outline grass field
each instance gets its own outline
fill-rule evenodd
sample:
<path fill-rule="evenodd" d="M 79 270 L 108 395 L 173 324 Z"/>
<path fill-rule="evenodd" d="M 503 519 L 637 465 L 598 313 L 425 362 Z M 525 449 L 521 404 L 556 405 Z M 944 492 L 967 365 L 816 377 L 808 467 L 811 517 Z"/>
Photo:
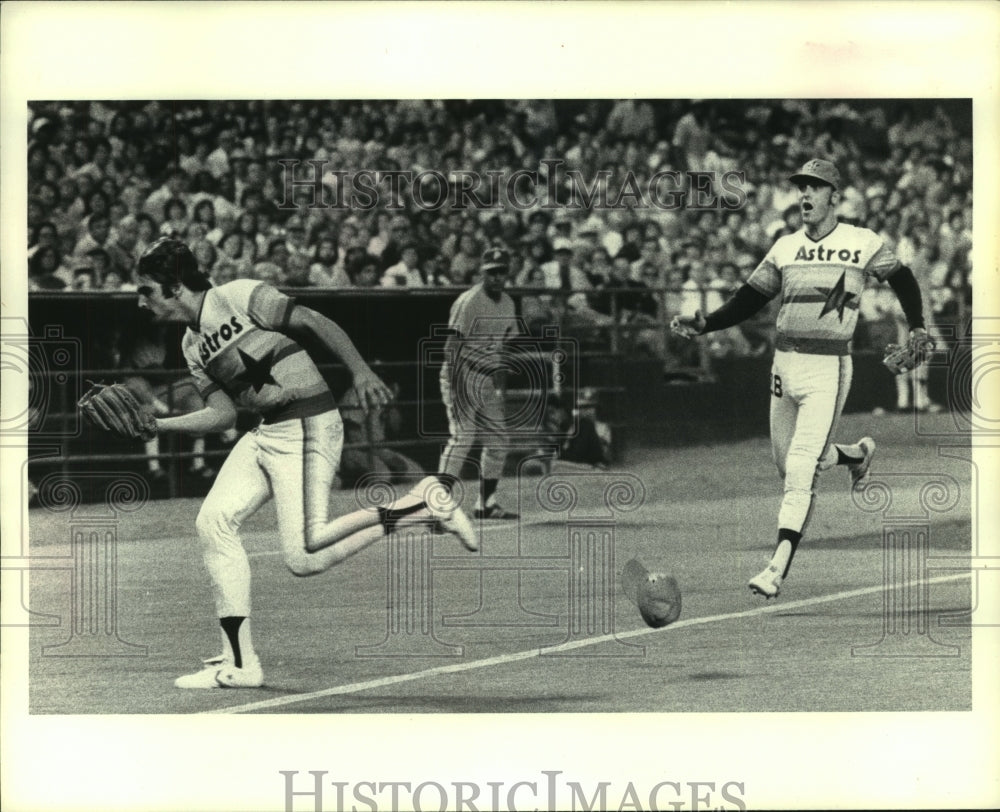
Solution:
<path fill-rule="evenodd" d="M 846 470 L 836 469 L 822 476 L 813 520 L 779 600 L 766 603 L 750 595 L 745 582 L 763 566 L 772 550 L 780 487 L 765 437 L 734 444 L 668 449 L 632 449 L 621 471 L 640 479 L 646 495 L 641 508 L 614 517 L 614 576 L 630 557 L 676 576 L 684 595 L 681 620 L 662 630 L 649 630 L 611 578 L 597 590 L 613 604 L 575 629 L 565 517 L 541 511 L 534 494 L 539 478 L 501 484 L 507 505 L 522 509 L 522 524 L 483 526 L 482 559 L 519 555 L 536 563 L 534 569 L 479 571 L 450 536 L 433 539 L 432 578 L 411 591 L 393 657 L 387 654 L 388 544 L 377 544 L 343 565 L 311 579 L 297 579 L 285 569 L 277 552 L 274 506 L 267 506 L 244 527 L 254 578 L 254 639 L 265 670 L 264 688 L 238 691 L 178 691 L 171 682 L 217 651 L 220 639 L 193 525 L 199 500 L 154 501 L 117 524 L 117 620 L 120 639 L 146 649 L 142 656 L 60 656 L 71 632 L 70 570 L 46 569 L 31 574 L 31 610 L 62 619 L 59 626 L 34 626 L 30 639 L 30 711 L 35 714 L 320 713 L 842 711 L 968 710 L 971 706 L 971 637 L 967 626 L 938 624 L 939 614 L 969 612 L 971 599 L 968 573 L 931 570 L 922 612 L 901 603 L 905 589 L 883 589 L 883 514 L 862 511 L 851 501 Z M 960 485 L 956 505 L 928 516 L 930 556 L 967 554 L 971 538 L 970 463 L 940 454 L 935 440 L 914 437 L 912 417 L 849 415 L 841 422 L 840 437 L 848 440 L 870 432 L 880 443 L 872 474 L 915 474 L 894 497 L 901 504 L 914 499 L 922 478 L 944 473 Z M 34 508 L 30 513 L 31 555 L 68 556 L 70 548 L 66 517 Z M 615 472 L 592 472 L 595 488 L 614 479 Z M 332 509 L 345 510 L 351 495 L 333 494 Z M 77 521 L 99 511 L 81 507 Z M 423 628 L 416 609 L 428 606 Z"/>

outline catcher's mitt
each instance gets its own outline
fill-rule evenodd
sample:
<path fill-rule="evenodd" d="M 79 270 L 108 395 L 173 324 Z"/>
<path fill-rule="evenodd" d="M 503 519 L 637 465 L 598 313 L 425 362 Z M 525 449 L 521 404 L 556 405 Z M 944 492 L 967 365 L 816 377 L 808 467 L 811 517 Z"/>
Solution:
<path fill-rule="evenodd" d="M 900 345 L 893 343 L 886 346 L 883 361 L 884 365 L 894 374 L 898 374 L 912 370 L 924 362 L 929 354 L 935 349 L 935 342 L 925 329 L 921 328 L 911 330 L 906 344 Z"/>
<path fill-rule="evenodd" d="M 84 418 L 97 427 L 125 438 L 149 440 L 156 435 L 156 421 L 152 414 L 139 402 L 128 388 L 121 384 L 117 383 L 111 385 L 93 384 L 78 402 L 78 406 Z"/>

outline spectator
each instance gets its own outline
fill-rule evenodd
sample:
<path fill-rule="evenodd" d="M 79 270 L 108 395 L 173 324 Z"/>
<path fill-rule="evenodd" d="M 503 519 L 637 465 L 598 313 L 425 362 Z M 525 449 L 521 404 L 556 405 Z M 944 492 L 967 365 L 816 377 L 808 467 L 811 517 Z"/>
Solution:
<path fill-rule="evenodd" d="M 424 279 L 419 267 L 417 246 L 413 243 L 408 243 L 402 246 L 400 261 L 387 269 L 382 276 L 380 284 L 384 287 L 421 287 L 425 285 Z"/>
<path fill-rule="evenodd" d="M 313 287 L 334 288 L 350 287 L 352 283 L 345 269 L 336 237 L 329 235 L 320 237 L 316 247 L 316 255 L 309 269 L 308 284 Z"/>
<path fill-rule="evenodd" d="M 365 255 L 359 263 L 357 270 L 353 277 L 354 285 L 360 288 L 369 288 L 379 286 L 379 263 L 377 258 L 371 256 Z"/>
<path fill-rule="evenodd" d="M 191 250 L 198 262 L 200 269 L 211 276 L 218 258 L 218 253 L 214 245 L 207 240 L 203 239 L 196 242 L 191 245 Z"/>
<path fill-rule="evenodd" d="M 585 274 L 574 262 L 574 253 L 572 243 L 567 239 L 563 238 L 553 242 L 555 260 L 541 265 L 546 288 L 563 291 L 563 295 L 555 299 L 554 311 L 563 315 L 563 325 L 570 329 L 579 328 L 587 335 L 595 328 L 608 325 L 610 321 L 608 317 L 592 309 L 587 299 L 587 293 L 591 290 L 591 286 Z"/>
<path fill-rule="evenodd" d="M 84 264 L 88 253 L 96 248 L 106 249 L 110 242 L 110 217 L 106 214 L 93 213 L 89 218 L 87 233 L 78 240 L 73 251 L 73 264 Z"/>
<path fill-rule="evenodd" d="M 254 279 L 266 282 L 271 285 L 279 287 L 285 285 L 286 274 L 285 269 L 273 262 L 267 260 L 258 262 L 253 266 L 251 275 Z"/>
<path fill-rule="evenodd" d="M 621 138 L 649 143 L 653 139 L 655 120 L 653 109 L 648 102 L 631 99 L 624 99 L 616 102 L 610 111 L 607 122 L 606 131 Z"/>
<path fill-rule="evenodd" d="M 643 226 L 637 222 L 631 222 L 626 225 L 622 233 L 623 243 L 620 250 L 615 254 L 623 256 L 631 263 L 639 261 L 642 256 L 642 246 L 644 237 Z"/>
<path fill-rule="evenodd" d="M 424 261 L 423 268 L 426 285 L 430 287 L 448 287 L 464 285 L 464 281 L 453 277 L 448 271 L 443 257 L 439 254 L 434 254 Z"/>
<path fill-rule="evenodd" d="M 119 270 L 113 267 L 105 275 L 103 285 L 104 290 L 115 292 L 133 292 L 137 289 L 135 284 L 131 282 L 125 281 Z"/>
<path fill-rule="evenodd" d="M 640 256 L 632 265 L 632 278 L 641 280 L 654 287 L 662 287 L 666 270 L 670 264 L 670 258 L 662 249 L 657 238 L 644 238 L 640 250 Z M 644 268 L 653 270 L 653 281 L 647 278 L 642 280 L 642 272 Z"/>
<path fill-rule="evenodd" d="M 37 225 L 32 231 L 29 237 L 29 249 L 28 254 L 29 260 L 39 248 L 46 247 L 50 247 L 58 249 L 60 245 L 59 236 L 55 224 L 50 221 L 46 221 Z"/>
<path fill-rule="evenodd" d="M 187 207 L 183 200 L 179 198 L 173 198 L 164 203 L 164 209 L 165 219 L 160 228 L 161 234 L 181 236 L 185 234 L 189 224 Z"/>
<path fill-rule="evenodd" d="M 55 245 L 41 245 L 29 260 L 29 289 L 46 290 L 64 288 L 72 285 L 74 276 L 72 270 L 63 263 L 61 254 Z"/>
<path fill-rule="evenodd" d="M 94 270 L 89 267 L 77 267 L 73 273 L 73 280 L 69 290 L 76 292 L 87 292 L 96 288 Z"/>
<path fill-rule="evenodd" d="M 612 263 L 610 255 L 606 248 L 600 246 L 592 249 L 589 256 L 589 262 L 585 271 L 589 282 L 592 287 L 597 288 L 607 283 L 612 275 Z M 622 259 L 627 263 L 627 260 L 623 257 Z"/>
<path fill-rule="evenodd" d="M 108 217 L 110 223 L 110 199 L 104 192 L 99 189 L 93 189 L 88 194 L 86 198 L 86 206 L 84 215 L 79 224 L 77 231 L 77 236 L 82 238 L 89 230 L 89 223 L 91 218 L 95 216 L 102 217 Z"/>
<path fill-rule="evenodd" d="M 558 325 L 560 316 L 553 306 L 551 297 L 526 293 L 520 297 L 519 306 L 519 312 L 529 332 L 535 335 L 541 334 L 542 328 L 551 325 Z M 516 287 L 539 289 L 546 288 L 544 274 L 540 266 L 528 257 L 524 263 L 515 282 Z"/>
<path fill-rule="evenodd" d="M 158 223 L 164 222 L 168 216 L 165 210 L 166 204 L 172 200 L 178 200 L 184 204 L 187 195 L 186 191 L 188 176 L 179 167 L 170 171 L 164 184 L 158 189 L 150 194 L 144 204 L 143 210 L 152 217 Z"/>
<path fill-rule="evenodd" d="M 211 240 L 210 235 L 216 234 L 216 239 L 212 240 L 213 244 L 218 242 L 215 202 L 210 198 L 203 198 L 194 204 L 193 211 L 192 222 L 202 224 L 205 228 L 206 232 L 205 236 Z"/>
<path fill-rule="evenodd" d="M 694 100 L 688 112 L 683 115 L 678 121 L 674 131 L 672 142 L 676 158 L 676 165 L 681 169 L 687 171 L 703 169 L 705 156 L 707 152 L 711 137 L 705 119 L 706 104 L 701 100 Z"/>
<path fill-rule="evenodd" d="M 464 285 L 470 284 L 474 275 L 478 270 L 480 256 L 482 252 L 478 242 L 473 234 L 463 232 L 458 238 L 458 250 L 450 261 L 450 277 L 458 284 Z"/>
<path fill-rule="evenodd" d="M 125 215 L 119 222 L 106 249 L 110 259 L 111 266 L 123 279 L 129 278 L 138 256 L 136 250 L 139 238 L 139 223 L 134 215 Z"/>
<path fill-rule="evenodd" d="M 87 252 L 86 259 L 87 266 L 91 269 L 93 284 L 94 288 L 103 288 L 106 275 L 113 268 L 111 258 L 107 250 L 99 248 L 95 248 Z"/>
<path fill-rule="evenodd" d="M 602 244 L 612 258 L 622 251 L 633 261 L 652 258 L 651 238 L 659 243 L 658 266 L 670 273 L 673 261 L 686 273 L 699 261 L 713 268 L 735 261 L 744 277 L 743 254 L 758 256 L 776 235 L 797 227 L 797 209 L 784 218 L 795 194 L 784 181 L 787 168 L 818 149 L 840 158 L 847 176 L 841 214 L 862 217 L 937 281 L 964 286 L 943 302 L 962 303 L 969 296 L 967 251 L 971 241 L 971 134 L 961 102 L 933 101 L 760 102 L 739 107 L 721 102 L 661 103 L 626 100 L 615 102 L 485 102 L 442 104 L 403 102 L 224 102 L 216 105 L 217 120 L 209 124 L 205 102 L 85 104 L 82 119 L 57 126 L 58 109 L 50 103 L 29 102 L 33 142 L 28 151 L 29 221 L 33 255 L 55 235 L 64 275 L 76 266 L 93 267 L 87 251 L 102 247 L 119 270 L 154 239 L 167 219 L 193 242 L 206 239 L 220 249 L 227 234 L 235 230 L 254 242 L 233 253 L 220 250 L 213 276 L 247 275 L 276 239 L 283 238 L 289 255 L 283 273 L 286 283 L 304 276 L 299 252 L 309 256 L 308 276 L 312 276 L 323 233 L 337 232 L 342 275 L 355 280 L 367 252 L 381 254 L 378 277 L 401 261 L 405 243 L 437 246 L 448 268 L 464 274 L 469 245 L 500 244 L 523 253 L 528 269 L 553 261 L 552 238 L 568 239 L 589 285 L 606 275 L 604 256 L 593 253 Z M 588 179 L 604 167 L 612 173 L 605 187 L 613 193 L 630 170 L 642 184 L 657 169 L 741 167 L 747 172 L 745 209 L 733 213 L 613 209 L 599 216 L 536 209 L 522 218 L 510 211 L 485 216 L 453 210 L 367 213 L 301 208 L 290 218 L 274 208 L 287 192 L 272 160 L 279 155 L 321 160 L 353 170 L 368 166 L 421 170 L 460 161 L 474 169 L 488 165 L 510 173 L 545 154 L 568 162 L 552 180 L 564 185 L 567 168 L 580 168 Z M 90 217 L 108 215 L 110 237 L 99 246 L 92 239 Z M 672 128 L 672 154 L 651 136 L 650 113 L 659 129 Z M 425 280 L 445 282 L 432 256 L 419 255 Z M 192 216 L 170 217 L 164 208 L 176 197 Z M 60 277 L 32 272 L 33 285 L 58 283 Z M 306 202 L 302 187 L 293 198 Z M 295 223 L 305 223 L 301 240 Z"/>
<path fill-rule="evenodd" d="M 159 236 L 158 231 L 158 226 L 154 219 L 148 214 L 141 212 L 135 215 L 136 221 L 138 228 L 138 237 L 135 249 L 136 256 L 140 256 Z"/>

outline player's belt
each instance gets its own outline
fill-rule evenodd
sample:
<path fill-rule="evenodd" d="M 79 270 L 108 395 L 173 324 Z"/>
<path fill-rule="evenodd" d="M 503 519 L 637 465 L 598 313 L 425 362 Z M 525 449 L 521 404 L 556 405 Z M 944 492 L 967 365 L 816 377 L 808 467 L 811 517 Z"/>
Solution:
<path fill-rule="evenodd" d="M 262 413 L 262 423 L 267 424 L 272 424 L 292 419 L 299 419 L 318 415 L 336 408 L 336 402 L 331 392 L 328 390 L 319 394 L 282 404 L 268 411 Z"/>
<path fill-rule="evenodd" d="M 850 341 L 839 339 L 824 339 L 803 337 L 799 338 L 794 338 L 778 332 L 776 340 L 775 349 L 781 351 L 808 354 L 841 356 L 850 354 Z"/>

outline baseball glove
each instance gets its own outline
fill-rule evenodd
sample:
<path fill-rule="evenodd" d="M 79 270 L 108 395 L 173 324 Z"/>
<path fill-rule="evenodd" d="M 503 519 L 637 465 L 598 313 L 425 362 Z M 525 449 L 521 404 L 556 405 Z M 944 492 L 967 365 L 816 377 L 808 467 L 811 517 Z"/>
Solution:
<path fill-rule="evenodd" d="M 96 427 L 124 438 L 150 440 L 156 435 L 156 422 L 153 416 L 135 397 L 130 390 L 120 383 L 109 385 L 93 384 L 78 402 L 78 406 L 84 418 Z"/>
<path fill-rule="evenodd" d="M 935 348 L 935 342 L 925 329 L 921 328 L 911 330 L 906 344 L 902 345 L 893 343 L 886 346 L 883 361 L 884 365 L 895 375 L 912 370 L 926 361 L 927 357 Z"/>
<path fill-rule="evenodd" d="M 652 628 L 661 628 L 676 621 L 680 617 L 682 601 L 681 592 L 676 579 L 664 573 L 651 573 L 635 558 L 626 563 L 620 577 L 622 589 L 632 602 L 636 604 L 645 623 Z"/>

